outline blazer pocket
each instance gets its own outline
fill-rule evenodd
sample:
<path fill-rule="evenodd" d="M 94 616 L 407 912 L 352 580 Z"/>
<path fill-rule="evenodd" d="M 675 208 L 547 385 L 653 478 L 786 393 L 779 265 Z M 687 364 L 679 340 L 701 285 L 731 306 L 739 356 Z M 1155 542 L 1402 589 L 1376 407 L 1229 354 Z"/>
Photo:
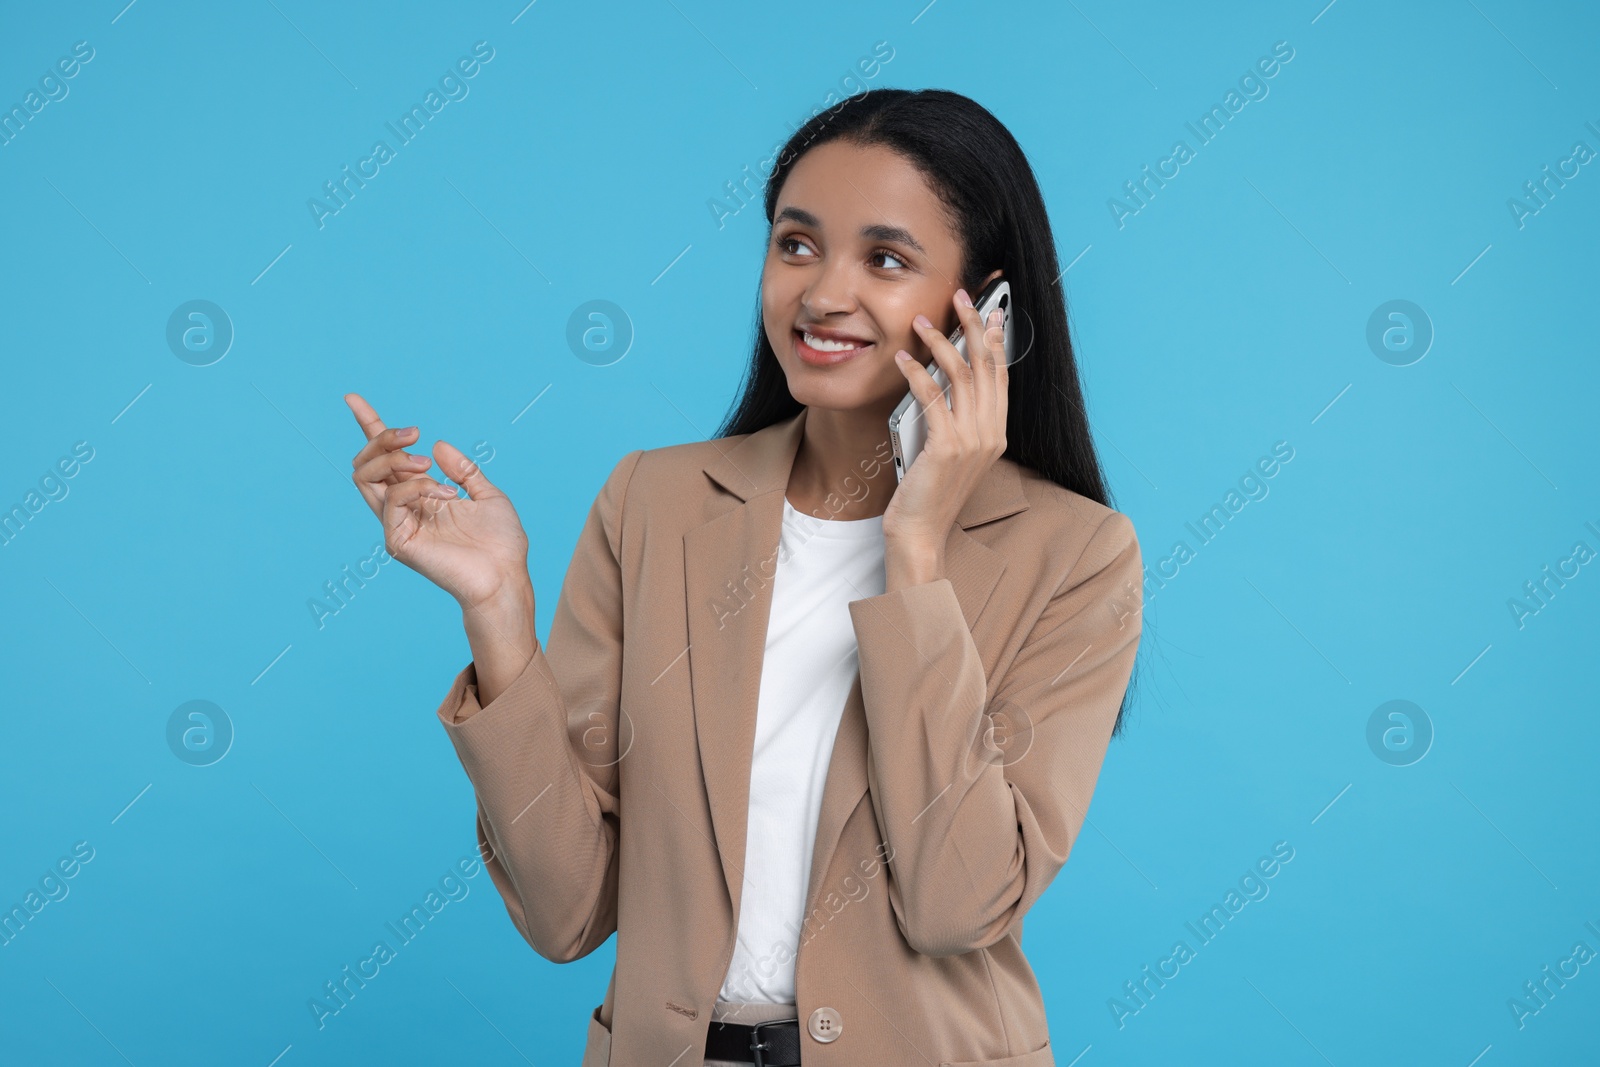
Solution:
<path fill-rule="evenodd" d="M 1053 1053 L 1048 1039 L 1044 1046 L 1034 1051 L 1004 1058 L 962 1061 L 941 1061 L 938 1067 L 1054 1067 Z"/>
<path fill-rule="evenodd" d="M 587 1040 L 580 1067 L 609 1067 L 612 1033 L 600 1020 L 600 1014 L 603 1004 L 595 1008 L 589 1021 Z"/>

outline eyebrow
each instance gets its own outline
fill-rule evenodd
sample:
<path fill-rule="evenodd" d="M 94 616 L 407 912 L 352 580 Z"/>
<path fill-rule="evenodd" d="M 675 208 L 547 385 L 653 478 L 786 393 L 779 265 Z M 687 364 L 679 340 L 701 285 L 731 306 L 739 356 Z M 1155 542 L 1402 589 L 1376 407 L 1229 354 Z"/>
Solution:
<path fill-rule="evenodd" d="M 860 235 L 873 240 L 904 244 L 925 255 L 926 251 L 907 230 L 901 227 L 879 224 L 869 224 L 861 228 Z M 797 207 L 790 206 L 784 208 L 775 219 L 775 223 L 790 219 L 802 225 L 816 229 L 821 229 L 820 220 L 809 212 Z"/>

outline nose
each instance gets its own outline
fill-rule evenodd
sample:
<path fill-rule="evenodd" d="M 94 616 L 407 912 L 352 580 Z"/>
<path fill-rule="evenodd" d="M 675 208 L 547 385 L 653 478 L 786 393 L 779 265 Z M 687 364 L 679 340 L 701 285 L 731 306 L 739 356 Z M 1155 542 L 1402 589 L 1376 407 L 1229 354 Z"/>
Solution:
<path fill-rule="evenodd" d="M 853 312 L 857 306 L 853 293 L 853 279 L 850 262 L 836 258 L 825 262 L 803 294 L 802 303 L 806 313 L 812 320 L 820 320 L 829 314 Z"/>

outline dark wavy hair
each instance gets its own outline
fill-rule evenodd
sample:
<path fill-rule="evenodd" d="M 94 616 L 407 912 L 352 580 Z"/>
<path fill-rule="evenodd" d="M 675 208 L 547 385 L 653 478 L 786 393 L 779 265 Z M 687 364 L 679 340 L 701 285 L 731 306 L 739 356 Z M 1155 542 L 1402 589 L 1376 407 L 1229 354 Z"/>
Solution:
<path fill-rule="evenodd" d="M 891 148 L 916 166 L 953 216 L 963 250 L 961 286 L 976 295 L 984 278 L 998 267 L 1008 281 L 1014 303 L 1031 329 L 1031 347 L 1010 367 L 1005 457 L 1084 497 L 1114 508 L 1090 431 L 1070 334 L 1060 267 L 1042 194 L 1026 155 L 1008 129 L 984 107 L 966 96 L 940 89 L 871 88 L 848 97 L 833 108 L 818 113 L 796 130 L 777 156 L 765 186 L 764 209 L 769 228 L 774 218 L 776 201 L 790 171 L 804 152 L 835 140 Z M 740 394 L 716 435 L 721 438 L 751 433 L 798 414 L 803 406 L 795 400 L 763 326 L 758 285 L 754 350 Z M 1131 678 L 1112 733 L 1119 734 L 1132 694 Z"/>

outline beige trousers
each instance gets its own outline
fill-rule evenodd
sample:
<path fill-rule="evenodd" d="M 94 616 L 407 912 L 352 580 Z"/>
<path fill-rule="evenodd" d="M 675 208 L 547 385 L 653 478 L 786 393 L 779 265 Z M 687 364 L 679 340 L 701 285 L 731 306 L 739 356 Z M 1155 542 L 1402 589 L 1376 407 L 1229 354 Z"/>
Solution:
<path fill-rule="evenodd" d="M 725 1022 L 752 1025 L 762 1022 L 797 1018 L 796 1006 L 766 1003 L 730 1003 L 718 998 L 714 1005 L 711 1018 L 711 1022 Z M 704 1060 L 704 1067 L 749 1067 L 751 1060 L 735 1061 L 708 1058 Z"/>

